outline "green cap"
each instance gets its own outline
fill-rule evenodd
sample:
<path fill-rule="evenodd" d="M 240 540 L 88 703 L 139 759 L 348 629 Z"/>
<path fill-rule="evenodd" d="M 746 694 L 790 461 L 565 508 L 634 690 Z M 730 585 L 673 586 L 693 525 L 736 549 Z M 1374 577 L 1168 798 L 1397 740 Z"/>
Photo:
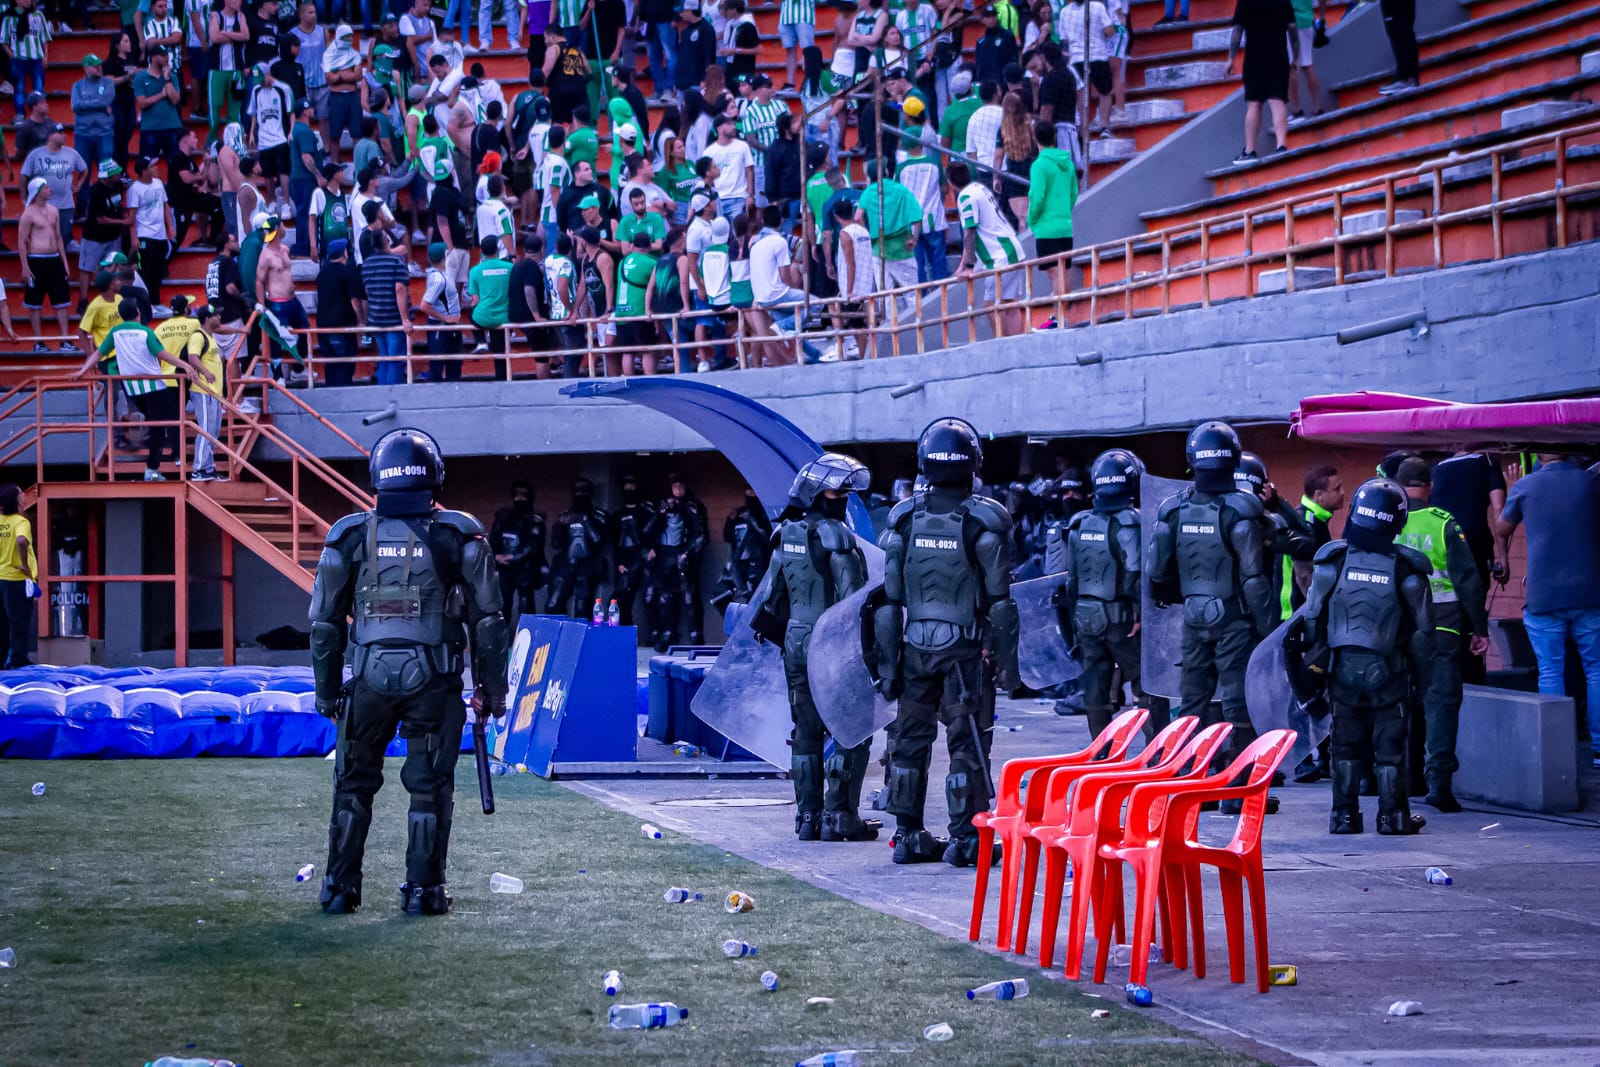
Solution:
<path fill-rule="evenodd" d="M 101 266 L 115 266 L 124 265 L 129 262 L 127 256 L 119 252 L 115 252 L 104 258 L 101 263 Z"/>
<path fill-rule="evenodd" d="M 102 61 L 97 55 L 90 53 L 83 58 L 82 65 L 85 67 L 93 66 L 98 67 L 102 65 Z"/>
<path fill-rule="evenodd" d="M 591 194 L 584 197 L 579 201 L 578 205 L 579 209 L 600 208 L 600 201 L 596 195 Z"/>

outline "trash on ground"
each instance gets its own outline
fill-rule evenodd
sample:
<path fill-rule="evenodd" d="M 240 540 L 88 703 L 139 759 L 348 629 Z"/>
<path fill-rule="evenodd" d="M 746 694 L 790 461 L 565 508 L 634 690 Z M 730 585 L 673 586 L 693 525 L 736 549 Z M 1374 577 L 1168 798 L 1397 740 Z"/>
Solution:
<path fill-rule="evenodd" d="M 164 1056 L 146 1063 L 145 1067 L 237 1067 L 233 1060 L 222 1059 Z"/>
<path fill-rule="evenodd" d="M 42 782 L 37 782 L 32 785 L 31 790 L 32 796 L 37 797 L 44 796 L 46 792 L 46 784 Z"/>
<path fill-rule="evenodd" d="M 618 994 L 622 986 L 622 977 L 620 971 L 614 969 L 607 972 L 603 978 L 603 986 L 606 996 L 614 996 Z"/>
<path fill-rule="evenodd" d="M 1498 838 L 1503 836 L 1503 828 L 1501 822 L 1495 822 L 1485 826 L 1480 829 L 1479 834 L 1480 838 Z"/>
<path fill-rule="evenodd" d="M 736 890 L 729 892 L 724 902 L 724 910 L 730 914 L 754 911 L 756 905 L 755 898 L 742 891 Z"/>
<path fill-rule="evenodd" d="M 1029 984 L 1026 978 L 991 982 L 966 992 L 966 999 L 971 1000 L 985 998 L 1006 1001 L 1023 998 L 1029 995 Z"/>
<path fill-rule="evenodd" d="M 1420 1002 L 1407 1000 L 1393 1002 L 1387 1010 L 1387 1015 L 1395 1017 L 1403 1017 L 1422 1014 L 1424 1009 Z"/>
<path fill-rule="evenodd" d="M 508 776 L 514 773 L 512 766 L 498 759 L 491 760 L 489 769 L 492 776 Z"/>
<path fill-rule="evenodd" d="M 1091 1019 L 1098 1020 L 1109 1018 L 1111 1014 L 1109 1009 L 1095 1009 L 1091 1011 Z"/>
<path fill-rule="evenodd" d="M 1117 944 L 1112 946 L 1109 959 L 1112 966 L 1123 967 L 1131 965 L 1133 957 L 1132 947 L 1124 944 Z M 1163 960 L 1161 949 L 1156 945 L 1150 945 L 1148 950 L 1147 961 L 1151 963 L 1159 963 Z"/>
<path fill-rule="evenodd" d="M 683 887 L 672 887 L 665 891 L 663 898 L 666 902 L 675 904 L 702 900 L 702 894 Z"/>
<path fill-rule="evenodd" d="M 661 830 L 652 824 L 647 823 L 641 825 L 640 830 L 643 836 L 648 839 L 655 840 L 659 840 L 663 837 Z"/>
<path fill-rule="evenodd" d="M 727 939 L 721 944 L 724 955 L 729 958 L 738 958 L 748 956 L 755 957 L 758 953 L 758 947 L 737 939 Z"/>
<path fill-rule="evenodd" d="M 687 1019 L 688 1010 L 670 1002 L 611 1006 L 607 1015 L 611 1029 L 649 1029 L 674 1026 Z"/>
<path fill-rule="evenodd" d="M 1428 867 L 1424 873 L 1425 880 L 1431 884 L 1443 886 L 1449 886 L 1453 884 L 1453 880 L 1447 872 L 1438 867 Z"/>
<path fill-rule="evenodd" d="M 299 868 L 296 874 L 295 882 L 305 882 L 312 879 L 315 875 L 315 865 L 308 863 Z"/>
<path fill-rule="evenodd" d="M 951 1040 L 954 1036 L 954 1031 L 946 1021 L 927 1026 L 923 1032 L 924 1039 L 934 1042 L 942 1042 Z"/>
<path fill-rule="evenodd" d="M 702 751 L 700 747 L 691 744 L 683 741 L 678 741 L 673 744 L 672 748 L 675 755 L 684 758 L 696 758 L 700 756 Z"/>
<path fill-rule="evenodd" d="M 820 996 L 807 997 L 806 1004 L 806 1008 L 825 1008 L 834 1005 L 834 999 L 830 997 Z"/>
<path fill-rule="evenodd" d="M 16 967 L 16 955 L 14 950 L 10 947 L 0 948 L 0 969 L 10 969 Z"/>
<path fill-rule="evenodd" d="M 855 1050 L 842 1050 L 834 1052 L 819 1054 L 802 1061 L 797 1062 L 796 1067 L 857 1067 L 860 1063 L 860 1053 Z"/>
<path fill-rule="evenodd" d="M 1139 983 L 1129 982 L 1124 985 L 1125 998 L 1131 1004 L 1141 1007 L 1149 1007 L 1153 1002 L 1153 995 L 1148 987 Z"/>
<path fill-rule="evenodd" d="M 1297 965 L 1277 964 L 1279 965 L 1269 965 L 1268 971 L 1270 984 L 1274 986 L 1292 986 L 1297 985 Z"/>
<path fill-rule="evenodd" d="M 523 762 L 519 762 L 514 765 L 514 768 L 518 774 L 524 774 L 529 773 L 527 764 Z"/>
<path fill-rule="evenodd" d="M 773 992 L 777 990 L 779 985 L 779 979 L 775 972 L 769 970 L 762 973 L 760 977 L 760 982 L 763 988 L 769 992 Z"/>
<path fill-rule="evenodd" d="M 491 875 L 490 884 L 491 892 L 503 894 L 520 894 L 524 888 L 524 882 L 520 879 L 500 872 L 496 872 Z"/>

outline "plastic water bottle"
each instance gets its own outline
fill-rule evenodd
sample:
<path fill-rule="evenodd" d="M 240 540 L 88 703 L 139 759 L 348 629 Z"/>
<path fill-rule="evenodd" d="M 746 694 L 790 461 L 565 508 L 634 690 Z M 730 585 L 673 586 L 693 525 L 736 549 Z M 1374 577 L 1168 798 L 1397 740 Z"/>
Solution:
<path fill-rule="evenodd" d="M 664 892 L 663 899 L 668 903 L 679 904 L 693 901 L 697 902 L 702 900 L 702 894 L 683 887 L 673 887 Z"/>
<path fill-rule="evenodd" d="M 966 992 L 967 1000 L 986 998 L 1002 1001 L 1024 998 L 1029 995 L 1029 985 L 1025 977 L 1011 980 L 991 982 Z"/>
<path fill-rule="evenodd" d="M 608 1018 L 610 1027 L 617 1030 L 630 1029 L 649 1029 L 674 1026 L 687 1019 L 688 1011 L 670 1002 L 623 1005 L 614 1005 L 609 1009 Z"/>
<path fill-rule="evenodd" d="M 1111 949 L 1108 961 L 1114 966 L 1121 967 L 1130 966 L 1133 958 L 1133 951 L 1131 946 L 1123 944 L 1114 944 Z M 1160 963 L 1163 959 L 1159 946 L 1151 945 L 1148 952 L 1147 961 L 1151 963 Z"/>
<path fill-rule="evenodd" d="M 0 948 L 0 969 L 10 969 L 16 967 L 16 955 L 14 950 L 10 947 Z"/>
<path fill-rule="evenodd" d="M 596 626 L 604 625 L 606 616 L 603 603 L 601 599 L 597 597 L 594 601 L 591 616 L 591 623 Z"/>
<path fill-rule="evenodd" d="M 738 958 L 746 956 L 755 957 L 758 953 L 758 947 L 744 941 L 735 939 L 727 939 L 722 944 L 722 950 L 727 958 Z"/>
<path fill-rule="evenodd" d="M 1423 1014 L 1423 1005 L 1416 1001 L 1405 1000 L 1393 1002 L 1387 1010 L 1387 1015 L 1395 1017 L 1402 1017 Z"/>
<path fill-rule="evenodd" d="M 773 992 L 777 990 L 779 985 L 779 979 L 775 972 L 769 970 L 762 973 L 760 977 L 760 982 L 763 988 L 769 992 Z"/>
<path fill-rule="evenodd" d="M 305 882 L 313 878 L 315 874 L 315 865 L 309 863 L 304 865 L 297 871 L 295 879 L 297 883 L 301 882 Z"/>
<path fill-rule="evenodd" d="M 641 824 L 641 832 L 644 837 L 651 840 L 659 840 L 663 837 L 661 830 L 652 824 Z"/>
<path fill-rule="evenodd" d="M 615 627 L 620 625 L 620 611 L 618 603 L 616 599 L 612 599 L 609 603 L 606 614 L 606 624 L 611 627 Z"/>
<path fill-rule="evenodd" d="M 1453 880 L 1447 872 L 1438 867 L 1428 867 L 1425 872 L 1425 877 L 1426 881 L 1433 885 L 1448 886 L 1453 885 Z"/>
<path fill-rule="evenodd" d="M 675 755 L 684 758 L 698 758 L 701 754 L 701 748 L 684 741 L 676 741 L 672 747 Z"/>
<path fill-rule="evenodd" d="M 524 884 L 521 879 L 498 872 L 491 874 L 490 885 L 491 892 L 502 894 L 520 894 L 524 888 Z"/>
<path fill-rule="evenodd" d="M 148 1062 L 144 1067 L 236 1067 L 233 1061 L 225 1059 L 197 1058 L 184 1058 L 164 1056 L 156 1060 Z"/>
<path fill-rule="evenodd" d="M 796 1063 L 796 1067 L 859 1067 L 860 1061 L 860 1053 L 855 1050 L 843 1050 L 834 1052 L 822 1053 Z"/>
<path fill-rule="evenodd" d="M 37 782 L 32 785 L 31 790 L 32 796 L 37 797 L 44 796 L 46 792 L 46 784 L 42 782 Z"/>
<path fill-rule="evenodd" d="M 608 997 L 618 995 L 622 986 L 622 977 L 620 971 L 614 969 L 607 972 L 603 978 L 603 986 L 605 993 Z"/>
<path fill-rule="evenodd" d="M 1149 1007 L 1153 1002 L 1153 997 L 1149 988 L 1142 984 L 1130 982 L 1125 984 L 1124 990 L 1127 1001 L 1131 1004 L 1141 1007 Z"/>

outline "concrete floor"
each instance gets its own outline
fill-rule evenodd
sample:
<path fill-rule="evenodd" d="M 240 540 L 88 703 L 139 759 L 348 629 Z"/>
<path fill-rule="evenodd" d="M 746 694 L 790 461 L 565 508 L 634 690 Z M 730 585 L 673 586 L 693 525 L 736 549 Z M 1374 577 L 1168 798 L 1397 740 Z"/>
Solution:
<path fill-rule="evenodd" d="M 1210 975 L 1202 981 L 1164 964 L 1150 968 L 1155 1011 L 1173 1024 L 1274 1063 L 1369 1064 L 1600 1065 L 1600 1014 L 1594 1006 L 1596 962 L 1600 957 L 1600 821 L 1592 813 L 1549 818 L 1480 807 L 1449 817 L 1418 807 L 1430 820 L 1422 836 L 1405 839 L 1327 836 L 1328 793 L 1325 783 L 1281 789 L 1282 811 L 1267 823 L 1266 860 L 1272 962 L 1297 964 L 1300 984 L 1255 994 L 1252 969 L 1242 987 L 1227 982 L 1226 951 L 1215 878 L 1205 878 Z M 935 865 L 897 868 L 888 861 L 887 837 L 873 844 L 799 844 L 792 837 L 792 794 L 787 780 L 574 780 L 573 790 L 955 938 L 965 938 L 974 873 Z M 1083 718 L 1058 719 L 1044 702 L 1002 701 L 994 748 L 996 766 L 1011 756 L 1077 749 L 1088 739 Z M 943 760 L 936 754 L 927 812 L 930 828 L 944 825 Z M 1208 813 L 1201 831 L 1209 840 L 1227 837 L 1235 820 Z M 1119 1007 L 1125 973 L 1113 967 L 1099 991 Z M 1387 1005 L 1402 998 L 1422 1002 L 1423 1015 L 1387 1018 Z M 1456 879 L 1450 888 L 1429 885 L 1422 871 L 1437 864 Z M 993 950 L 994 889 L 982 944 Z M 1018 961 L 1018 974 L 1037 975 L 1037 957 Z M 1366 799 L 1368 830 L 1375 824 L 1374 799 Z M 1501 836 L 1484 837 L 1481 828 L 1499 822 Z M 880 783 L 877 764 L 869 772 L 868 793 Z"/>

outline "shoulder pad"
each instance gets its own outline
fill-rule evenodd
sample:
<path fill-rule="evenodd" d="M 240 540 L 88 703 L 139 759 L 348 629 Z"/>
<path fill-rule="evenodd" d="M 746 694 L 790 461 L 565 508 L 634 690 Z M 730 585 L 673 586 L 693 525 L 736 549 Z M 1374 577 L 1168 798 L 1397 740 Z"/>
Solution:
<path fill-rule="evenodd" d="M 1081 522 L 1085 521 L 1085 517 L 1093 513 L 1089 510 L 1084 510 L 1074 514 L 1066 523 L 1066 529 L 1070 531 L 1076 528 Z"/>
<path fill-rule="evenodd" d="M 1159 505 L 1157 513 L 1158 520 L 1165 521 L 1170 518 L 1183 504 L 1187 502 L 1192 492 L 1188 487 L 1166 497 Z"/>
<path fill-rule="evenodd" d="M 896 504 L 891 510 L 887 520 L 887 528 L 895 528 L 910 515 L 916 506 L 916 497 L 914 496 Z"/>
<path fill-rule="evenodd" d="M 1142 525 L 1140 512 L 1135 507 L 1127 506 L 1115 512 L 1112 516 L 1120 525 L 1138 528 Z"/>
<path fill-rule="evenodd" d="M 336 522 L 330 529 L 324 542 L 329 545 L 334 545 L 354 530 L 364 528 L 371 516 L 371 512 L 361 512 L 345 516 Z"/>
<path fill-rule="evenodd" d="M 849 551 L 855 547 L 854 536 L 845 524 L 836 519 L 829 519 L 818 523 L 816 529 L 819 542 L 824 549 L 831 552 L 842 552 Z"/>
<path fill-rule="evenodd" d="M 1347 548 L 1347 543 L 1342 540 L 1332 540 L 1319 548 L 1314 556 L 1313 564 L 1321 564 L 1327 562 L 1334 562 L 1336 557 L 1342 558 Z"/>
<path fill-rule="evenodd" d="M 1224 501 L 1243 518 L 1250 519 L 1261 518 L 1265 513 L 1265 509 L 1259 498 L 1251 494 L 1236 491 L 1225 495 Z"/>
<path fill-rule="evenodd" d="M 436 510 L 432 517 L 435 523 L 445 525 L 468 539 L 484 536 L 484 529 L 480 521 L 474 516 L 468 513 L 450 510 Z"/>
<path fill-rule="evenodd" d="M 973 496 L 967 514 L 974 519 L 985 529 L 993 532 L 1004 533 L 1011 529 L 1012 521 L 1010 514 L 1004 506 L 991 498 L 983 496 Z"/>
<path fill-rule="evenodd" d="M 1404 545 L 1396 544 L 1397 554 L 1400 560 L 1419 575 L 1426 576 L 1433 574 L 1433 565 L 1430 559 L 1422 552 Z"/>

